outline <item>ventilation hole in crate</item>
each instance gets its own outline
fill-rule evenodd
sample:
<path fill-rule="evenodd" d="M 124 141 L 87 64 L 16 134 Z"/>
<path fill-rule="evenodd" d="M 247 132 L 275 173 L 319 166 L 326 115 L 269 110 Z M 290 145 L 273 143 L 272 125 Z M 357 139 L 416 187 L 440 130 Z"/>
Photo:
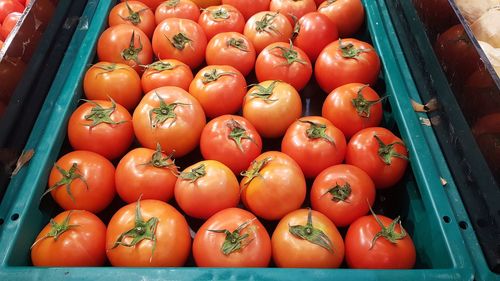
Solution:
<path fill-rule="evenodd" d="M 19 214 L 16 213 L 12 215 L 11 218 L 12 221 L 15 221 L 19 218 Z"/>
<path fill-rule="evenodd" d="M 460 221 L 459 224 L 460 228 L 464 229 L 464 230 L 468 228 L 468 224 L 464 221 Z"/>
<path fill-rule="evenodd" d="M 477 225 L 480 227 L 485 227 L 489 224 L 488 223 L 486 220 L 482 219 L 478 219 L 477 221 Z"/>
<path fill-rule="evenodd" d="M 445 223 L 450 223 L 451 220 L 449 216 L 444 216 L 443 219 Z"/>
<path fill-rule="evenodd" d="M 4 219 L 2 218 L 0 218 L 0 224 L 1 226 L 4 222 Z"/>

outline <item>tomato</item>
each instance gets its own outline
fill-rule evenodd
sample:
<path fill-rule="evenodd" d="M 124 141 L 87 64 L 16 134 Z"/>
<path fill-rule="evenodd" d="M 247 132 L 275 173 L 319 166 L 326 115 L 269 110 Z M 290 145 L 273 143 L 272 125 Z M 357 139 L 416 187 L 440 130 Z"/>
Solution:
<path fill-rule="evenodd" d="M 111 26 L 102 33 L 98 41 L 97 50 L 97 54 L 100 61 L 119 63 L 127 64 L 133 68 L 139 73 L 142 73 L 141 65 L 146 65 L 151 63 L 153 54 L 148 36 L 140 29 L 132 25 L 124 24 L 118 24 L 120 25 Z"/>
<path fill-rule="evenodd" d="M 164 202 L 157 200 L 143 200 L 136 203 L 128 204 L 120 209 L 114 214 L 109 223 L 106 235 L 106 242 L 107 256 L 110 262 L 114 266 L 155 267 L 175 267 L 182 266 L 186 261 L 190 253 L 191 243 L 190 231 L 186 220 L 183 215 L 170 205 Z"/>
<path fill-rule="evenodd" d="M 204 159 L 211 159 L 219 161 L 228 166 L 236 175 L 242 171 L 246 170 L 252 161 L 261 153 L 262 147 L 262 141 L 254 126 L 249 121 L 242 117 L 233 115 L 223 115 L 212 120 L 206 125 L 202 133 L 200 144 L 200 148 Z"/>
<path fill-rule="evenodd" d="M 24 7 L 22 4 L 15 0 L 0 0 L 0 23 L 3 23 L 5 18 L 11 13 L 16 12 L 22 13 L 24 9 Z"/>
<path fill-rule="evenodd" d="M 313 12 L 302 16 L 295 27 L 293 43 L 307 54 L 308 58 L 314 63 L 322 50 L 330 43 L 336 41 L 339 37 L 336 25 L 326 16 L 317 12 Z"/>
<path fill-rule="evenodd" d="M 156 150 L 145 148 L 136 148 L 127 153 L 120 161 L 116 168 L 115 177 L 117 193 L 124 202 L 131 203 L 136 201 L 140 198 L 145 199 L 154 199 L 167 202 L 173 197 L 175 184 L 177 177 L 178 171 L 171 156 L 163 153 L 159 145 Z"/>
<path fill-rule="evenodd" d="M 247 20 L 244 30 L 244 35 L 251 41 L 255 48 L 257 53 L 260 53 L 264 48 L 272 43 L 279 42 L 288 42 L 293 32 L 293 27 L 287 19 L 286 16 L 278 12 L 274 13 L 266 11 L 260 12 L 254 15 Z"/>
<path fill-rule="evenodd" d="M 383 112 L 382 109 L 381 99 L 375 91 L 367 85 L 359 83 L 350 83 L 339 87 L 332 91 L 327 97 L 324 102 L 321 115 L 329 120 L 338 128 L 342 131 L 347 138 L 349 138 L 362 129 L 370 127 L 378 127 L 381 121 Z"/>
<path fill-rule="evenodd" d="M 206 8 L 210 6 L 220 5 L 221 4 L 221 0 L 191 0 L 194 2 L 201 8 Z"/>
<path fill-rule="evenodd" d="M 411 238 L 402 226 L 399 217 L 393 220 L 387 217 L 380 215 L 375 215 L 372 211 L 372 215 L 362 217 L 353 222 L 349 227 L 345 239 L 345 248 L 347 265 L 351 268 L 376 269 L 409 269 L 413 268 L 416 258 L 415 248 Z"/>
<path fill-rule="evenodd" d="M 156 10 L 155 15 L 156 24 L 158 25 L 164 20 L 168 18 L 178 18 L 189 19 L 193 21 L 197 22 L 200 15 L 200 9 L 195 3 L 190 0 L 168 0 L 170 1 L 165 1 L 161 4 L 160 4 Z"/>
<path fill-rule="evenodd" d="M 19 19 L 21 18 L 22 14 L 23 13 L 17 12 L 12 12 L 6 16 L 0 28 L 0 34 L 3 38 L 7 38 L 7 37 L 15 26 Z"/>
<path fill-rule="evenodd" d="M 255 70 L 258 81 L 260 82 L 268 80 L 279 80 L 287 83 L 293 86 L 298 91 L 304 88 L 309 81 L 312 75 L 312 64 L 304 51 L 290 43 L 277 42 L 269 45 L 258 55 L 255 66 Z"/>
<path fill-rule="evenodd" d="M 141 29 L 150 39 L 154 31 L 156 25 L 155 20 L 155 16 L 152 10 L 146 5 L 141 2 L 137 1 L 128 1 L 117 4 L 110 12 L 108 20 L 109 26 L 112 26 L 120 24 L 127 24 L 136 26 Z"/>
<path fill-rule="evenodd" d="M 237 112 L 241 107 L 246 91 L 247 86 L 245 78 L 238 70 L 230 66 L 218 65 L 212 65 L 204 68 L 199 71 L 191 82 L 189 89 L 190 94 L 199 101 L 208 117 L 212 118 L 226 114 L 232 114 Z"/>
<path fill-rule="evenodd" d="M 253 0 L 250 6 L 248 3 L 248 0 L 222 0 L 222 4 L 227 4 L 232 6 L 239 10 L 243 15 L 245 19 L 246 20 L 247 20 L 256 13 L 269 10 L 270 0 Z"/>
<path fill-rule="evenodd" d="M 94 101 L 88 101 L 79 106 L 72 114 L 69 120 L 68 127 L 68 135 L 69 141 L 74 150 L 86 150 L 95 152 L 111 160 L 116 158 L 124 154 L 131 144 L 134 138 L 134 134 L 131 115 L 125 108 L 113 101 L 102 101 L 96 100 Z"/>
<path fill-rule="evenodd" d="M 217 34 L 224 32 L 237 32 L 242 33 L 244 29 L 245 25 L 245 20 L 243 16 L 235 7 L 228 5 L 221 5 L 219 6 L 212 6 L 205 9 L 201 14 L 198 21 L 199 24 L 203 29 L 206 35 L 209 40 Z"/>
<path fill-rule="evenodd" d="M 318 6 L 326 0 L 315 0 L 315 3 L 317 7 L 320 7 Z"/>
<path fill-rule="evenodd" d="M 230 208 L 219 212 L 208 219 L 200 228 L 196 234 L 193 243 L 193 253 L 196 264 L 201 267 L 267 267 L 271 258 L 271 240 L 265 228 L 252 213 L 238 208 Z"/>
<path fill-rule="evenodd" d="M 289 84 L 277 81 L 264 81 L 253 87 L 248 91 L 243 102 L 243 116 L 253 124 L 261 136 L 268 138 L 274 138 L 283 136 L 289 126 L 296 120 L 301 117 L 302 111 L 302 103 L 298 92 Z"/>
<path fill-rule="evenodd" d="M 179 176 L 175 185 L 175 199 L 181 209 L 188 215 L 192 217 L 206 219 L 218 212 L 227 208 L 235 207 L 238 205 L 240 198 L 239 184 L 237 179 L 233 172 L 226 166 L 220 162 L 212 160 L 206 160 L 194 164 L 186 168 Z"/>
<path fill-rule="evenodd" d="M 224 33 L 220 33 L 214 36 L 208 43 L 206 51 L 206 61 L 208 65 L 228 65 L 233 67 L 240 71 L 242 75 L 246 76 L 253 70 L 256 58 L 256 52 L 254 47 L 247 37 L 242 34 L 235 32 L 226 32 Z"/>
<path fill-rule="evenodd" d="M 166 1 L 164 0 L 140 0 L 140 2 L 144 3 L 146 5 L 153 11 L 162 3 Z M 121 0 L 121 2 L 126 2 L 130 0 L 128 0 Z"/>
<path fill-rule="evenodd" d="M 385 128 L 377 127 L 373 127 L 364 129 L 355 134 L 350 140 L 347 146 L 346 160 L 346 164 L 350 164 L 358 167 L 365 171 L 371 178 L 374 182 L 377 188 L 387 188 L 396 184 L 403 176 L 408 163 L 408 152 L 402 140 Z"/>
<path fill-rule="evenodd" d="M 361 0 L 327 0 L 322 3 L 318 8 L 318 12 L 324 14 L 330 18 L 330 20 L 334 22 L 338 29 L 339 35 L 341 38 L 345 38 L 353 36 L 360 28 L 363 25 L 365 14 L 364 8 Z"/>
<path fill-rule="evenodd" d="M 165 86 L 177 86 L 187 91 L 189 90 L 189 86 L 193 78 L 193 74 L 189 66 L 175 59 L 169 59 L 165 60 L 160 60 L 148 65 L 141 78 L 141 83 L 144 94 L 157 88 Z"/>
<path fill-rule="evenodd" d="M 34 266 L 63 266 L 67 267 L 72 266 L 103 266 L 106 260 L 105 242 L 106 236 L 106 226 L 97 216 L 87 211 L 81 210 L 71 210 L 62 212 L 52 219 L 41 231 L 38 235 L 31 249 L 31 259 Z"/>
<path fill-rule="evenodd" d="M 141 79 L 135 70 L 128 65 L 117 63 L 99 62 L 88 69 L 85 75 L 83 85 L 85 97 L 91 100 L 107 100 L 112 99 L 124 107 L 128 110 L 133 110 L 142 98 Z"/>
<path fill-rule="evenodd" d="M 274 157 L 264 157 L 261 155 L 254 160 L 246 172 L 242 172 L 243 178 L 240 183 L 241 195 L 242 201 L 247 209 L 258 216 L 267 220 L 276 220 L 280 219 L 290 212 L 300 208 L 305 199 L 306 191 L 306 184 L 304 176 L 301 170 L 297 168 L 297 164 L 285 164 L 283 160 L 278 160 Z"/>
<path fill-rule="evenodd" d="M 304 15 L 308 13 L 316 11 L 316 4 L 314 0 L 271 0 L 270 5 L 270 11 L 279 12 L 287 16 L 289 22 L 293 25 L 295 25 L 296 21 L 300 19 Z"/>
<path fill-rule="evenodd" d="M 50 193 L 53 198 L 63 209 L 68 210 L 76 209 L 81 210 L 86 210 L 94 213 L 98 213 L 106 208 L 111 202 L 115 195 L 115 184 L 114 177 L 115 169 L 113 165 L 110 161 L 96 153 L 88 151 L 73 151 L 61 157 L 54 165 L 50 173 L 48 184 L 48 189 L 43 196 Z"/>
<path fill-rule="evenodd" d="M 202 28 L 195 22 L 187 19 L 171 18 L 167 18 L 156 27 L 152 40 L 154 53 L 160 59 L 176 59 L 186 64 L 192 69 L 196 68 L 203 63 L 207 43 L 207 39 Z"/>
<path fill-rule="evenodd" d="M 336 227 L 326 216 L 314 210 L 300 209 L 290 213 L 280 220 L 272 236 L 272 251 L 273 259 L 278 267 L 307 268 L 336 268 L 340 266 L 344 257 L 344 243 L 341 236 Z"/>
<path fill-rule="evenodd" d="M 306 177 L 313 178 L 326 168 L 343 162 L 346 150 L 346 140 L 342 132 L 338 129 L 329 121 L 323 117 L 315 116 L 308 116 L 295 121 L 287 130 L 282 140 L 281 151 L 290 156 L 298 163 Z"/>
<path fill-rule="evenodd" d="M 349 38 L 347 39 L 340 39 L 326 46 L 320 54 L 315 65 L 315 74 L 318 83 L 323 90 L 328 93 L 336 88 L 346 84 L 356 82 L 372 85 L 376 83 L 380 70 L 380 60 L 378 55 L 372 46 L 365 42 Z"/>
<path fill-rule="evenodd" d="M 206 123 L 205 115 L 202 107 L 198 101 L 187 92 L 178 87 L 166 86 L 154 90 L 146 94 L 135 110 L 133 116 L 133 122 L 135 134 L 138 140 L 145 148 L 156 149 L 158 142 L 167 154 L 174 152 L 176 157 L 181 157 L 193 150 L 198 144 L 203 128 Z"/>
<path fill-rule="evenodd" d="M 326 215 L 336 226 L 343 227 L 347 226 L 360 217 L 365 215 L 369 210 L 369 206 L 373 205 L 375 198 L 375 186 L 368 174 L 356 166 L 342 164 L 329 167 L 324 170 L 316 177 L 312 186 L 310 196 L 312 208 Z"/>

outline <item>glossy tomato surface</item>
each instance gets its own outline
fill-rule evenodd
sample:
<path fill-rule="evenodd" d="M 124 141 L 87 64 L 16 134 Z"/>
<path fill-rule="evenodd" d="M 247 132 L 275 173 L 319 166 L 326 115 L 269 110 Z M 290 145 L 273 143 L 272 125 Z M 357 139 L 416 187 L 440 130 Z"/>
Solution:
<path fill-rule="evenodd" d="M 164 20 L 168 18 L 178 18 L 189 19 L 193 21 L 197 22 L 200 15 L 200 10 L 198 6 L 193 1 L 189 0 L 173 0 L 169 1 L 165 1 L 156 8 L 155 15 L 155 20 L 157 25 L 161 23 Z"/>
<path fill-rule="evenodd" d="M 242 14 L 234 7 L 230 5 L 222 5 L 218 6 L 212 6 L 207 8 L 203 10 L 198 20 L 198 24 L 202 27 L 208 39 L 209 40 L 219 33 L 226 32 L 237 32 L 242 33 L 245 25 L 245 20 Z"/>
<path fill-rule="evenodd" d="M 150 9 L 147 5 L 139 1 L 127 1 L 118 4 L 111 10 L 109 15 L 108 22 L 109 26 L 112 26 L 120 24 L 127 24 L 135 26 L 142 30 L 150 39 L 154 31 L 156 25 L 155 20 L 154 11 Z"/>
<path fill-rule="evenodd" d="M 316 11 L 316 4 L 314 0 L 271 0 L 269 10 L 275 12 L 279 12 L 287 16 L 289 22 L 293 25 L 303 16 L 308 13 Z"/>
<path fill-rule="evenodd" d="M 243 15 L 245 19 L 246 20 L 247 20 L 256 13 L 269 10 L 270 0 L 253 0 L 251 5 L 248 4 L 248 0 L 222 0 L 222 3 L 225 4 L 231 5 L 240 11 Z"/>
<path fill-rule="evenodd" d="M 227 65 L 236 68 L 244 76 L 246 76 L 253 70 L 256 58 L 256 52 L 254 47 L 247 37 L 240 33 L 234 32 L 227 32 L 223 33 L 220 33 L 214 36 L 208 43 L 206 51 L 206 61 L 208 65 Z"/>
<path fill-rule="evenodd" d="M 295 25 L 294 37 L 293 41 L 296 46 L 304 51 L 312 62 L 315 62 L 321 51 L 330 43 L 336 41 L 339 37 L 336 25 L 326 16 L 317 12 L 311 12 L 301 17 L 296 26 Z"/>
<path fill-rule="evenodd" d="M 266 47 L 272 43 L 279 42 L 289 42 L 289 38 L 291 37 L 293 31 L 293 27 L 286 17 L 286 16 L 278 12 L 263 11 L 256 14 L 247 20 L 244 30 L 244 35 L 251 41 L 255 48 L 257 55 Z"/>
<path fill-rule="evenodd" d="M 360 28 L 364 22 L 365 14 L 364 8 L 361 0 L 328 0 L 321 3 L 318 7 L 318 12 L 322 13 L 329 17 L 332 22 L 334 22 L 338 29 L 340 38 L 344 38 L 353 36 Z"/>
<path fill-rule="evenodd" d="M 148 65 L 141 78 L 141 83 L 144 94 L 147 93 L 157 88 L 165 86 L 175 86 L 183 89 L 187 91 L 189 90 L 189 86 L 193 78 L 193 74 L 189 66 L 175 59 L 168 59 L 164 60 L 160 60 Z"/>

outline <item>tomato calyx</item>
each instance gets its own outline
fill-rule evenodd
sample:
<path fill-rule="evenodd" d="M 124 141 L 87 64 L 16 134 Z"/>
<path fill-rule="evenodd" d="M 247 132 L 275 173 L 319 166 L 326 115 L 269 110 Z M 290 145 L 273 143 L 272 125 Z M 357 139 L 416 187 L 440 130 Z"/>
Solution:
<path fill-rule="evenodd" d="M 343 185 L 339 185 L 338 183 L 333 187 L 328 190 L 325 194 L 329 194 L 328 193 L 332 195 L 332 199 L 331 200 L 335 202 L 344 201 L 342 202 L 347 202 L 347 198 L 351 195 L 352 191 L 350 184 L 347 182 Z"/>
<path fill-rule="evenodd" d="M 279 100 L 277 99 L 272 99 L 270 98 L 279 81 L 273 81 L 267 88 L 259 84 L 254 84 L 249 86 L 254 86 L 258 89 L 256 90 L 258 91 L 250 93 L 251 98 L 258 98 L 262 99 L 267 103 L 271 103 Z"/>
<path fill-rule="evenodd" d="M 234 252 L 238 251 L 244 248 L 254 240 L 252 239 L 247 239 L 250 235 L 247 233 L 241 236 L 241 231 L 245 229 L 249 224 L 253 222 L 257 218 L 253 218 L 253 219 L 246 221 L 240 225 L 232 232 L 226 229 L 220 230 L 214 230 L 208 229 L 207 231 L 218 233 L 223 233 L 227 236 L 221 247 L 221 251 L 225 256 L 229 255 Z"/>
<path fill-rule="evenodd" d="M 71 167 L 68 171 L 64 170 L 63 168 L 56 164 L 55 163 L 55 167 L 57 170 L 62 176 L 60 180 L 50 187 L 43 193 L 41 197 L 43 198 L 44 196 L 60 186 L 65 186 L 66 188 L 67 193 L 74 203 L 75 199 L 71 191 L 71 185 L 74 180 L 79 179 L 84 183 L 88 191 L 88 185 L 85 179 L 78 169 L 78 165 L 77 163 L 73 163 Z"/>
<path fill-rule="evenodd" d="M 156 93 L 157 96 L 160 102 L 160 106 L 152 109 L 149 112 L 149 116 L 151 127 L 154 128 L 159 124 L 161 125 L 169 119 L 173 119 L 169 126 L 169 127 L 173 125 L 175 123 L 177 116 L 175 112 L 174 112 L 177 106 L 182 105 L 188 105 L 190 104 L 178 103 L 174 103 L 168 104 Z M 155 115 L 153 119 L 153 114 Z"/>
<path fill-rule="evenodd" d="M 214 21 L 222 21 L 230 18 L 230 16 L 229 12 L 226 8 L 222 7 L 219 7 L 221 8 L 210 11 L 210 13 Z"/>
<path fill-rule="evenodd" d="M 179 177 L 183 180 L 189 180 L 191 184 L 192 183 L 196 182 L 198 179 L 204 177 L 206 174 L 206 168 L 204 164 L 202 164 L 194 168 L 189 172 L 184 172 L 180 173 Z"/>
<path fill-rule="evenodd" d="M 386 165 L 391 165 L 392 161 L 392 158 L 395 157 L 406 160 L 410 160 L 406 156 L 399 153 L 395 151 L 394 146 L 394 145 L 398 144 L 404 146 L 404 143 L 397 141 L 399 142 L 394 142 L 389 144 L 385 144 L 377 135 L 373 135 L 379 145 L 378 154 L 379 156 Z"/>
<path fill-rule="evenodd" d="M 204 73 L 203 72 L 202 80 L 203 84 L 206 84 L 217 81 L 217 80 L 223 76 L 229 75 L 236 75 L 236 73 L 232 72 L 221 71 L 217 69 L 212 69 L 208 71 Z"/>
<path fill-rule="evenodd" d="M 357 59 L 358 57 L 361 53 L 365 53 L 371 51 L 371 49 L 360 49 L 355 47 L 354 44 L 350 43 L 343 45 L 341 39 L 339 39 L 339 50 L 341 50 L 342 56 L 342 57 L 346 58 L 350 58 Z"/>
<path fill-rule="evenodd" d="M 156 168 L 167 168 L 171 170 L 175 175 L 177 171 L 174 169 L 178 167 L 175 165 L 175 161 L 173 158 L 175 151 L 174 151 L 165 157 L 163 157 L 163 151 L 160 144 L 158 143 L 155 151 L 152 155 L 150 161 L 146 163 L 139 165 L 150 165 Z"/>
<path fill-rule="evenodd" d="M 191 41 L 192 42 L 194 41 L 188 37 L 188 36 L 181 32 L 172 37 L 172 39 L 169 38 L 165 35 L 164 35 L 167 39 L 172 45 L 174 47 L 177 49 L 182 51 L 185 47 L 187 45 L 191 45 Z"/>
<path fill-rule="evenodd" d="M 226 121 L 226 126 L 231 130 L 228 136 L 228 138 L 233 140 L 237 146 L 240 151 L 243 152 L 242 144 L 242 140 L 247 139 L 257 145 L 255 141 L 252 137 L 247 134 L 247 130 L 240 123 L 233 119 L 232 119 L 227 122 Z"/>
<path fill-rule="evenodd" d="M 244 40 L 240 38 L 235 38 L 233 37 L 229 39 L 226 42 L 227 47 L 233 47 L 237 49 L 245 52 L 249 52 L 248 47 Z"/>
<path fill-rule="evenodd" d="M 323 139 L 325 140 L 334 146 L 335 146 L 335 144 L 334 139 L 326 134 L 326 131 L 327 127 L 325 124 L 317 123 L 312 121 L 306 120 L 299 120 L 299 122 L 305 123 L 310 125 L 310 127 L 306 130 L 306 134 L 309 139 Z"/>
<path fill-rule="evenodd" d="M 314 227 L 312 221 L 312 212 L 310 208 L 309 208 L 307 221 L 306 225 L 295 225 L 293 226 L 289 225 L 289 232 L 296 237 L 300 239 L 306 240 L 309 242 L 319 246 L 327 250 L 331 253 L 333 253 L 333 244 L 327 235 L 323 231 L 319 229 Z"/>
<path fill-rule="evenodd" d="M 255 177 L 261 176 L 260 171 L 273 159 L 269 157 L 266 158 L 260 161 L 252 161 L 251 166 L 247 171 L 240 172 L 242 176 L 247 178 L 246 183 L 245 181 L 244 186 L 248 186 Z"/>
<path fill-rule="evenodd" d="M 129 6 L 128 1 L 125 1 L 125 4 L 127 8 L 129 15 L 128 17 L 124 17 L 120 16 L 124 21 L 130 21 L 132 24 L 137 25 L 142 22 L 141 21 L 140 13 L 145 11 L 149 8 L 144 8 L 140 10 L 136 11 L 135 11 Z"/>
<path fill-rule="evenodd" d="M 291 40 L 290 41 L 290 46 L 291 47 L 287 48 L 280 46 L 276 46 L 270 49 L 270 51 L 274 50 L 275 49 L 279 49 L 281 52 L 280 58 L 281 57 L 285 58 L 287 62 L 280 65 L 290 65 L 296 62 L 307 66 L 307 62 L 302 59 L 299 58 L 298 52 L 293 49 L 293 44 Z"/>
<path fill-rule="evenodd" d="M 172 8 L 177 6 L 180 2 L 180 0 L 168 0 L 164 2 L 165 6 Z"/>
<path fill-rule="evenodd" d="M 157 72 L 155 73 L 160 72 L 167 70 L 172 70 L 180 66 L 181 65 L 176 65 L 172 64 L 169 62 L 158 61 L 146 66 L 148 69 L 152 69 L 156 71 Z"/>
<path fill-rule="evenodd" d="M 374 212 L 370 205 L 369 204 L 370 211 L 379 226 L 381 227 L 381 231 L 379 232 L 373 237 L 370 249 L 371 250 L 374 246 L 377 240 L 381 237 L 385 238 L 387 240 L 393 244 L 396 244 L 398 239 L 399 240 L 404 239 L 407 235 L 407 234 L 403 227 L 399 216 L 394 219 L 388 227 L 385 227 L 381 221 L 378 217 Z M 400 225 L 401 233 L 397 233 L 395 230 L 395 226 L 398 224 Z"/>
<path fill-rule="evenodd" d="M 121 53 L 122 58 L 128 61 L 131 60 L 136 61 L 134 62 L 139 63 L 138 58 L 138 54 L 142 51 L 143 47 L 140 36 L 139 37 L 139 47 L 137 48 L 136 49 L 134 41 L 135 35 L 135 31 L 133 31 L 132 34 L 129 46 L 128 48 L 123 50 Z"/>
<path fill-rule="evenodd" d="M 327 0 L 326 3 L 327 1 L 327 5 L 326 6 L 330 5 L 336 2 L 337 1 L 339 0 Z"/>
<path fill-rule="evenodd" d="M 112 106 L 108 108 L 105 108 L 93 101 L 84 99 L 82 100 L 95 106 L 91 108 L 90 114 L 84 116 L 85 120 L 92 121 L 92 124 L 84 125 L 92 128 L 102 123 L 113 125 L 117 125 L 122 124 L 128 122 L 124 120 L 118 122 L 111 120 L 111 114 L 113 114 L 116 108 L 116 104 L 114 100 L 110 98 Z"/>
<path fill-rule="evenodd" d="M 70 217 L 73 211 L 69 211 L 67 216 L 66 217 L 60 224 L 55 221 L 54 219 L 50 219 L 50 223 L 51 227 L 50 231 L 45 235 L 39 239 L 34 242 L 30 248 L 31 249 L 37 244 L 41 241 L 46 239 L 49 238 L 53 238 L 56 242 L 60 235 L 61 235 L 68 230 L 75 227 L 77 227 L 80 225 L 73 224 L 69 224 Z"/>
<path fill-rule="evenodd" d="M 364 89 L 369 86 L 367 85 L 363 85 L 365 86 L 360 87 L 357 93 L 357 97 L 351 100 L 353 106 L 356 110 L 359 116 L 363 117 L 364 118 L 369 118 L 371 113 L 370 111 L 372 106 L 376 104 L 381 102 L 385 97 L 372 101 L 370 101 L 366 100 L 362 94 L 363 89 Z"/>
<path fill-rule="evenodd" d="M 96 77 L 100 75 L 102 75 L 106 73 L 112 72 L 115 70 L 123 69 L 127 70 L 129 70 L 123 67 L 118 67 L 117 64 L 113 63 L 108 63 L 110 64 L 100 65 L 94 65 L 93 67 L 103 70 L 103 72 L 100 72 L 96 74 Z"/>
<path fill-rule="evenodd" d="M 275 14 L 266 13 L 261 19 L 261 20 L 255 22 L 256 26 L 256 30 L 258 33 L 263 32 L 271 33 L 271 31 L 277 34 L 281 34 L 281 32 L 272 24 L 279 13 L 280 12 L 276 12 Z"/>

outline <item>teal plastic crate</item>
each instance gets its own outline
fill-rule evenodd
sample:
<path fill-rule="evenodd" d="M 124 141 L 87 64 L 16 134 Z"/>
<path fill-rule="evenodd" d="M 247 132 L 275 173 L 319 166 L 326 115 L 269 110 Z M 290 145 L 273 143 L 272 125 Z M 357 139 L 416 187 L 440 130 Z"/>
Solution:
<path fill-rule="evenodd" d="M 385 8 L 374 0 L 366 0 L 367 24 L 371 39 L 381 57 L 383 64 L 382 82 L 385 86 L 383 94 L 388 95 L 392 112 L 388 121 L 395 124 L 408 147 L 411 161 L 411 169 L 396 192 L 401 206 L 398 210 L 402 217 L 405 227 L 413 237 L 417 250 L 417 269 L 405 270 L 302 269 L 254 268 L 119 268 L 107 267 L 85 268 L 40 268 L 30 266 L 29 249 L 35 237 L 53 214 L 48 206 L 40 206 L 40 197 L 46 188 L 47 180 L 52 165 L 58 156 L 66 135 L 66 123 L 81 97 L 83 75 L 94 58 L 97 39 L 106 25 L 107 15 L 115 1 L 106 0 L 90 0 L 88 4 L 72 43 L 25 149 L 35 148 L 35 154 L 31 161 L 12 181 L 0 206 L 0 280 L 61 280 L 154 280 L 212 280 L 216 279 L 247 280 L 330 280 L 343 278 L 357 280 L 473 280 L 472 265 L 451 208 L 440 180 L 443 165 L 431 150 L 432 129 L 421 125 L 418 114 L 413 111 L 410 101 L 410 95 L 419 102 L 413 82 L 404 64 L 404 58 Z"/>

